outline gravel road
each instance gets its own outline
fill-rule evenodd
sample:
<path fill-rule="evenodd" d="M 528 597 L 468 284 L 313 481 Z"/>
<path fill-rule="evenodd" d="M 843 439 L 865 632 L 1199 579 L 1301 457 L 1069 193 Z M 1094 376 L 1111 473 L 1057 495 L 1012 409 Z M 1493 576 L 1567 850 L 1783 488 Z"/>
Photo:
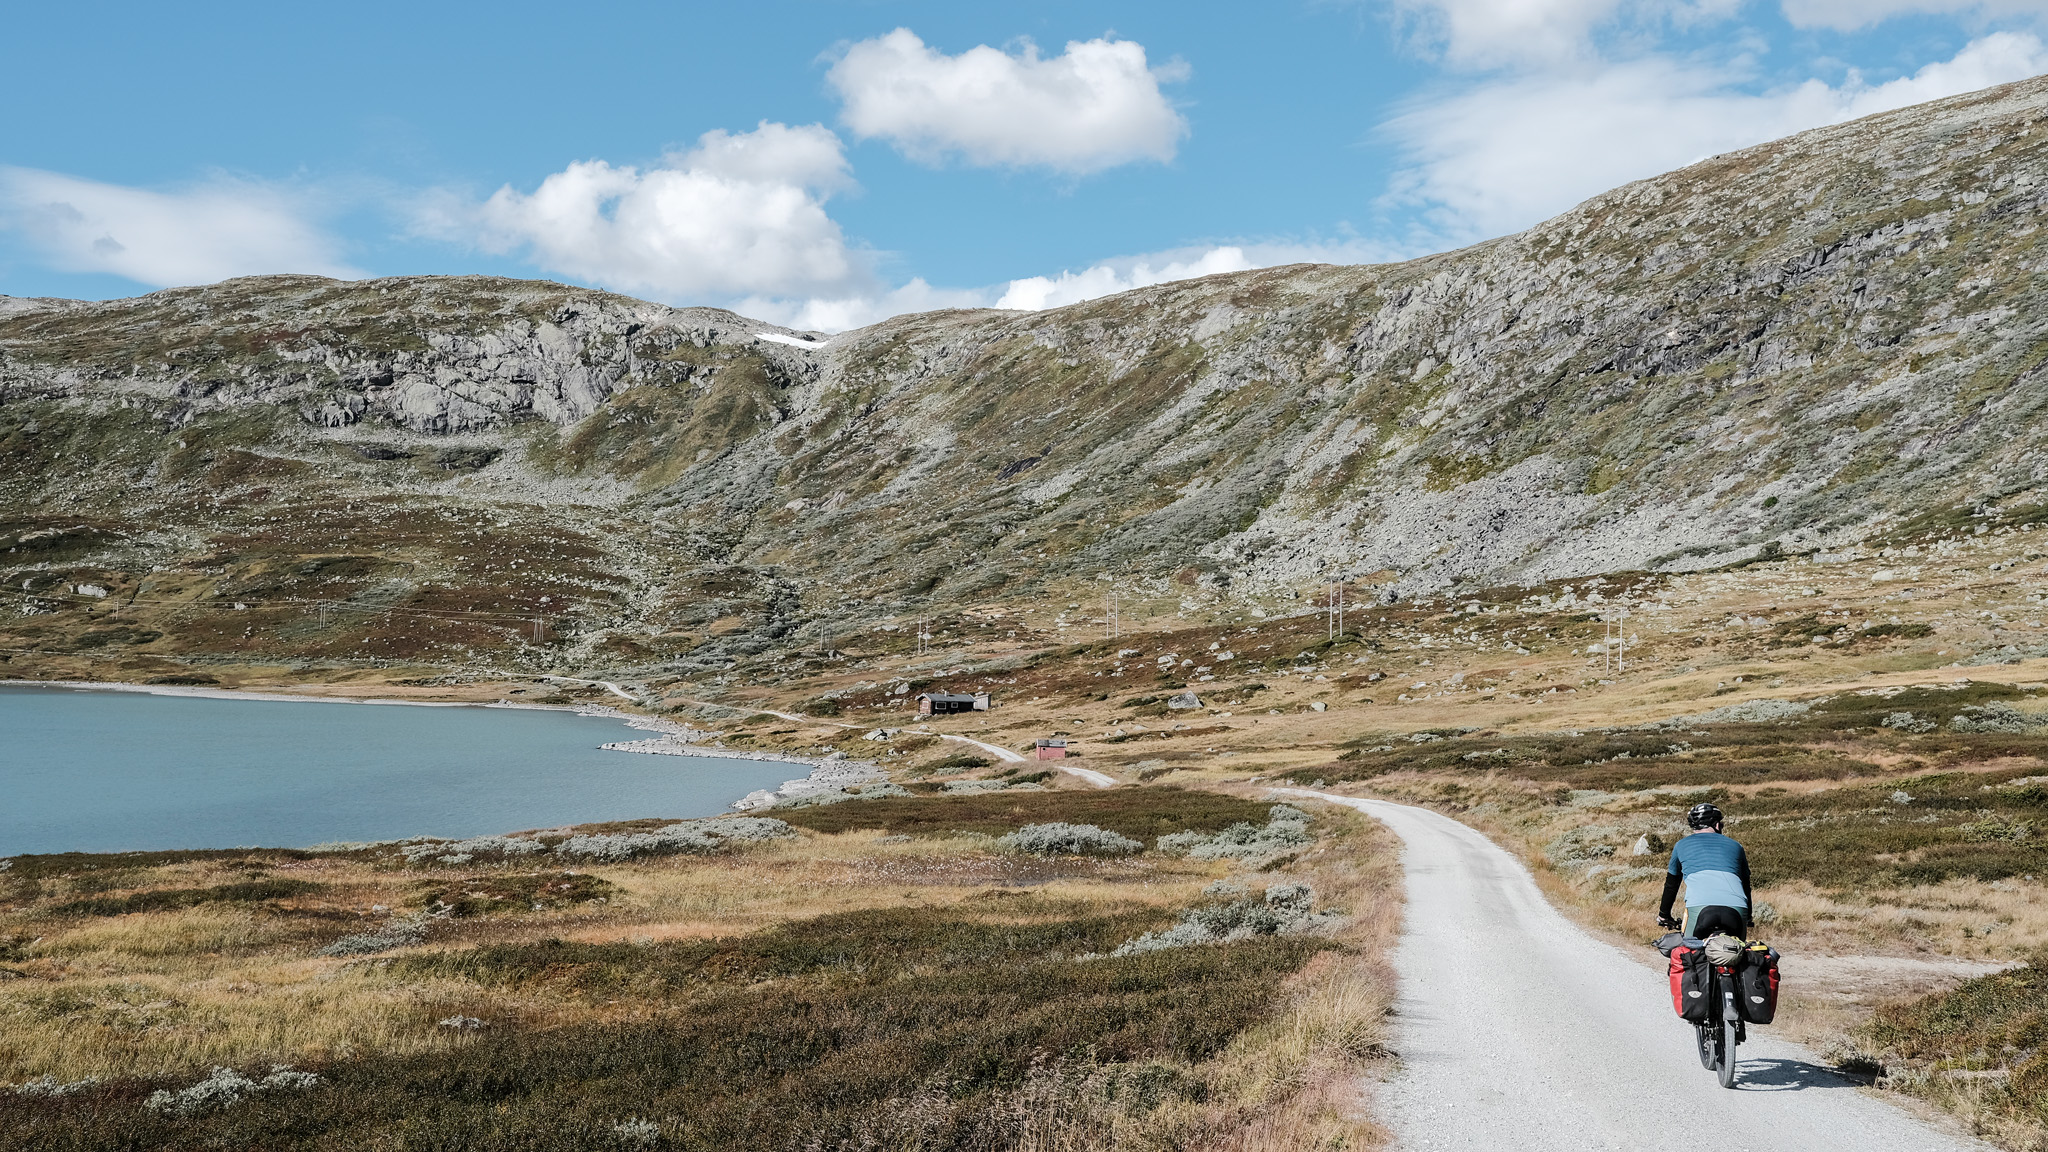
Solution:
<path fill-rule="evenodd" d="M 1480 833 L 1427 809 L 1293 789 L 1275 789 L 1284 794 L 1319 797 L 1369 812 L 1402 837 L 1408 903 L 1404 933 L 1395 957 L 1401 982 L 1396 1032 L 1397 1072 L 1375 1090 L 1374 1115 L 1394 1131 L 1403 1150 L 1611 1150 L 1637 1152 L 1694 1144 L 1721 1152 L 1854 1148 L 1862 1152 L 1993 1152 L 1989 1145 L 1939 1129 L 1829 1071 L 1813 1054 L 1758 1028 L 1740 1049 L 1735 1090 L 1722 1089 L 1694 1054 L 1692 1029 L 1674 1016 L 1664 975 L 1575 927 L 1545 900 L 1525 867 Z"/>

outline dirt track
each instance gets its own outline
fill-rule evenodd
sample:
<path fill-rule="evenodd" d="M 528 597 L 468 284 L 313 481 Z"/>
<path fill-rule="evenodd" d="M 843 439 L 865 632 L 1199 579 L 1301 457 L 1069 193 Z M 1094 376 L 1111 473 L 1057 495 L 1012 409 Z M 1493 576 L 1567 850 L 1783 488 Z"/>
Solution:
<path fill-rule="evenodd" d="M 1375 1091 L 1375 1112 L 1405 1150 L 1641 1150 L 1697 1145 L 1723 1152 L 1852 1148 L 1867 1152 L 1990 1152 L 1990 1145 L 1937 1128 L 1834 1073 L 1812 1054 L 1757 1027 L 1740 1050 L 1736 1088 L 1723 1090 L 1695 1056 L 1692 1030 L 1674 1016 L 1663 974 L 1575 927 L 1547 902 L 1524 867 L 1480 833 L 1425 808 L 1278 788 L 1280 794 L 1320 797 L 1368 812 L 1402 837 L 1408 902 L 1404 933 L 1395 958 L 1401 981 L 1395 1042 L 1399 1070 Z"/>

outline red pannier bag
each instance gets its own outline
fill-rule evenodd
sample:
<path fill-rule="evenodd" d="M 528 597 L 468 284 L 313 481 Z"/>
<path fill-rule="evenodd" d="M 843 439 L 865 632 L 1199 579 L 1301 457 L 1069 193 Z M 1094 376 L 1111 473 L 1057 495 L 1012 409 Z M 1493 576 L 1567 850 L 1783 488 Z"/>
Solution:
<path fill-rule="evenodd" d="M 1752 942 L 1744 950 L 1737 968 L 1738 1007 L 1742 1018 L 1749 1023 L 1770 1024 L 1775 1016 L 1780 986 L 1779 955 L 1776 950 L 1761 942 Z"/>
<path fill-rule="evenodd" d="M 1713 1005 L 1709 996 L 1711 967 L 1704 956 L 1702 941 L 1673 932 L 1660 940 L 1657 947 L 1669 957 L 1669 976 L 1674 1009 L 1681 1018 L 1694 1023 L 1704 1022 L 1712 1017 Z"/>

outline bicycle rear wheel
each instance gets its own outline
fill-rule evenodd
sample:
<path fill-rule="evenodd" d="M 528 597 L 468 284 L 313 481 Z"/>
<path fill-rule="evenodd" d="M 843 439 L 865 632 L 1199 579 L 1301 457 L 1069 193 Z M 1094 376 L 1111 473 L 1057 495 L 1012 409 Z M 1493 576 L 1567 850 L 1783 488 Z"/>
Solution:
<path fill-rule="evenodd" d="M 1737 1038 L 1737 1022 L 1724 1020 L 1715 1025 L 1715 1030 L 1718 1034 L 1719 1064 L 1717 1071 L 1718 1081 L 1723 1088 L 1732 1088 L 1735 1080 L 1735 1074 Z"/>

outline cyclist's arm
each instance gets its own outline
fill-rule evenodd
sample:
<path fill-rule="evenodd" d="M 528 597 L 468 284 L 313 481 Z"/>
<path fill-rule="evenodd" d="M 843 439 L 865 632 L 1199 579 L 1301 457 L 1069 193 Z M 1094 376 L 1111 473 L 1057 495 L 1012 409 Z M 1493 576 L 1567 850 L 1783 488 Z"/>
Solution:
<path fill-rule="evenodd" d="M 1753 896 L 1750 870 L 1745 851 L 1738 851 L 1738 874 L 1745 899 L 1744 915 L 1749 924 L 1754 925 L 1755 900 Z"/>
<path fill-rule="evenodd" d="M 1674 851 L 1669 864 L 1665 884 L 1660 903 L 1659 914 L 1660 919 L 1670 919 L 1682 878 L 1683 865 Z"/>

